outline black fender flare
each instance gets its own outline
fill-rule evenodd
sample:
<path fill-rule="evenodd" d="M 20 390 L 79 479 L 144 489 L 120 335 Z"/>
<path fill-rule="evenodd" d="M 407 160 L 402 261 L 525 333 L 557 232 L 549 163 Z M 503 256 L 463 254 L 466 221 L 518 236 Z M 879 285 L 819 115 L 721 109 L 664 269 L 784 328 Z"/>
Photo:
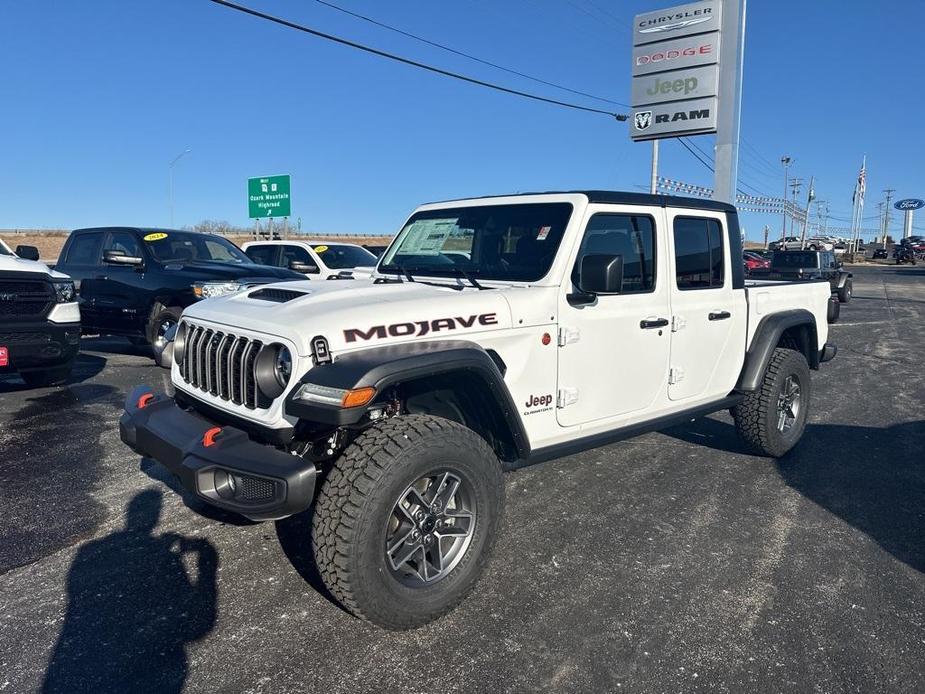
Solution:
<path fill-rule="evenodd" d="M 778 345 L 783 334 L 789 329 L 800 326 L 806 326 L 807 344 L 801 346 L 811 368 L 818 369 L 819 361 L 818 333 L 814 315 L 806 309 L 792 309 L 766 316 L 760 321 L 746 355 L 742 370 L 735 390 L 741 392 L 753 392 L 759 388 L 768 364 L 774 350 Z"/>
<path fill-rule="evenodd" d="M 507 427 L 520 458 L 527 458 L 530 453 L 530 444 L 517 408 L 504 381 L 501 364 L 491 354 L 476 343 L 462 340 L 440 340 L 370 348 L 339 356 L 331 363 L 316 365 L 305 373 L 286 398 L 285 413 L 306 421 L 334 426 L 349 426 L 359 423 L 370 406 L 349 408 L 295 399 L 303 383 L 347 390 L 368 387 L 375 387 L 377 396 L 393 385 L 407 381 L 456 372 L 479 380 L 486 393 L 494 400 Z"/>
<path fill-rule="evenodd" d="M 849 272 L 840 272 L 837 287 L 839 289 L 843 288 L 849 279 L 853 278 L 853 274 Z"/>

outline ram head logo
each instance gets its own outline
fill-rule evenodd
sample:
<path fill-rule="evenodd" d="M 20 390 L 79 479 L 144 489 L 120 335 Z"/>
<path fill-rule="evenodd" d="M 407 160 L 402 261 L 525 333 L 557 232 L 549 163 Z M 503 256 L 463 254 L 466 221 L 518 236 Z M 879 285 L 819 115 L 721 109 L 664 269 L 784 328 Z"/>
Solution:
<path fill-rule="evenodd" d="M 634 117 L 634 124 L 637 130 L 645 130 L 650 126 L 652 119 L 652 111 L 645 111 L 643 112 L 637 112 Z"/>

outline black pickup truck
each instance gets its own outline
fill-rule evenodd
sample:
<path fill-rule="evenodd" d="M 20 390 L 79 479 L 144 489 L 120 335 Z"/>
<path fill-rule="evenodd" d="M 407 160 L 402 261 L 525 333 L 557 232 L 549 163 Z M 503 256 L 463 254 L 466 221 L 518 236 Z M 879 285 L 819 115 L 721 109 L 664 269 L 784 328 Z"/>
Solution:
<path fill-rule="evenodd" d="M 157 347 L 169 329 L 176 325 L 184 308 L 201 299 L 232 293 L 249 286 L 284 280 L 305 280 L 304 275 L 287 269 L 256 264 L 236 246 L 223 237 L 206 233 L 172 230 L 113 227 L 78 229 L 70 234 L 55 268 L 71 277 L 78 289 L 81 319 L 84 333 L 125 335 L 135 344 L 149 343 Z"/>
<path fill-rule="evenodd" d="M 837 295 L 839 302 L 846 303 L 850 300 L 852 293 L 852 273 L 844 270 L 842 264 L 832 251 L 783 250 L 773 252 L 769 268 L 764 269 L 756 268 L 750 272 L 750 278 L 755 279 L 780 280 L 813 280 L 824 279 L 829 281 L 833 294 Z"/>

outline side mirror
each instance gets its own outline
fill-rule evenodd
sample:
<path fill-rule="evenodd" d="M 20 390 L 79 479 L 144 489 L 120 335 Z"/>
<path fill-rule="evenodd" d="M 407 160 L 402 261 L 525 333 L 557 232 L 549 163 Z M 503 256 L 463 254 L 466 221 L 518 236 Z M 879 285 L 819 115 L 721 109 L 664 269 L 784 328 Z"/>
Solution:
<path fill-rule="evenodd" d="M 289 268 L 294 271 L 307 274 L 318 274 L 320 271 L 318 267 L 313 264 L 306 263 L 294 260 L 289 263 Z"/>
<path fill-rule="evenodd" d="M 37 247 L 29 245 L 18 245 L 15 252 L 20 258 L 33 261 L 38 261 L 40 256 Z"/>
<path fill-rule="evenodd" d="M 588 254 L 583 257 L 580 268 L 580 288 L 585 292 L 593 294 L 612 294 L 622 292 L 623 278 L 623 260 L 622 255 L 599 254 Z"/>
<path fill-rule="evenodd" d="M 144 262 L 143 258 L 136 256 L 132 256 L 126 255 L 124 251 L 116 250 L 105 250 L 103 256 L 104 262 L 117 265 L 142 266 Z"/>

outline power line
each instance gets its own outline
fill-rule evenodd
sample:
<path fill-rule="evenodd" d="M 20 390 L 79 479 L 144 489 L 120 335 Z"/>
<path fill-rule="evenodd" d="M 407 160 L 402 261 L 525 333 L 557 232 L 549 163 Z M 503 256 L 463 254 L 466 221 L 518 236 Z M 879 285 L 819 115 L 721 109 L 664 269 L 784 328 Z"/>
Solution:
<path fill-rule="evenodd" d="M 576 110 L 610 116 L 621 121 L 627 120 L 627 115 L 572 103 L 513 89 L 443 69 L 406 58 L 327 33 L 241 5 L 225 0 L 209 0 L 212 2 L 264 20 L 372 54 L 438 74 L 505 93 Z"/>
<path fill-rule="evenodd" d="M 677 138 L 677 141 L 695 158 L 702 164 L 712 173 L 715 171 L 713 165 L 706 160 L 702 158 L 687 142 L 684 138 Z"/>
<path fill-rule="evenodd" d="M 506 67 L 420 36 L 353 11 L 339 6 L 326 0 L 315 0 L 317 3 L 366 22 L 451 53 L 505 72 L 578 95 L 630 109 L 630 106 L 610 99 L 570 88 L 566 86 L 545 80 L 511 68 Z"/>

